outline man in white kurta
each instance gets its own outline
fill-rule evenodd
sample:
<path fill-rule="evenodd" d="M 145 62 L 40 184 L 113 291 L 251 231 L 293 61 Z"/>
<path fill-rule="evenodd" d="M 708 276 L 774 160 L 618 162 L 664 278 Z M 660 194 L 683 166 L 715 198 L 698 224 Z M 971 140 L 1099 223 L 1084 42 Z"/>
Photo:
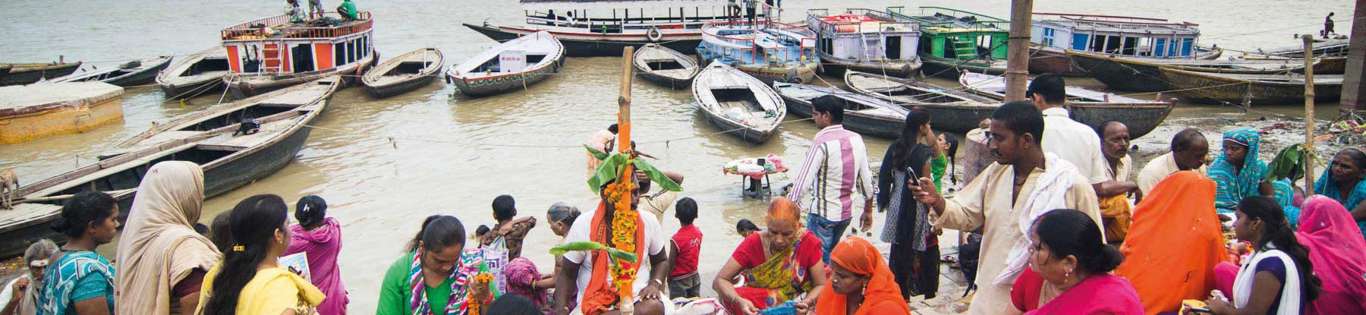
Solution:
<path fill-rule="evenodd" d="M 1193 128 L 1189 128 L 1176 133 L 1171 142 L 1171 151 L 1148 162 L 1139 172 L 1137 176 L 1137 184 L 1142 193 L 1147 194 L 1160 182 L 1168 176 L 1181 170 L 1196 170 L 1201 174 L 1206 174 L 1205 159 L 1209 152 L 1207 139 L 1198 130 Z"/>
<path fill-rule="evenodd" d="M 1108 164 L 1101 151 L 1101 141 L 1095 129 L 1071 119 L 1068 110 L 1063 107 L 1066 101 L 1065 83 L 1061 76 L 1053 75 L 1044 75 L 1033 79 L 1030 83 L 1028 91 L 1035 107 L 1041 110 L 1045 124 L 1043 135 L 1043 151 L 1054 154 L 1072 163 L 1082 175 L 1086 177 L 1090 184 L 1098 184 L 1109 180 L 1106 171 Z"/>
<path fill-rule="evenodd" d="M 1086 213 L 1098 222 L 1100 217 L 1096 195 L 1089 182 L 1068 162 L 1054 155 L 1044 153 L 1033 134 L 1042 133 L 1043 121 L 1038 111 L 1027 102 L 1012 102 L 1004 105 L 993 114 L 990 130 L 991 141 L 989 145 L 998 159 L 951 198 L 943 198 L 933 191 L 914 188 L 917 200 L 931 206 L 938 215 L 933 224 L 937 227 L 966 231 L 981 228 L 983 234 L 976 282 L 978 291 L 969 309 L 969 314 L 1021 314 L 1011 303 L 1011 283 L 1016 276 L 1007 272 L 1012 264 L 1012 254 L 1019 251 L 1020 240 L 1027 239 L 1020 223 L 1043 214 L 1033 204 L 1042 200 L 1030 200 L 1030 196 L 1053 195 L 1060 207 L 1076 209 Z M 1045 283 L 1041 300 L 1049 300 L 1057 294 L 1057 290 Z M 921 178 L 920 187 L 933 187 L 929 179 Z M 1028 174 L 1017 174 L 1017 168 L 1029 168 Z M 1063 174 L 1048 174 L 1050 170 L 1062 169 Z M 1041 184 L 1049 185 L 1046 191 L 1037 189 Z M 1050 185 L 1060 180 L 1068 185 Z M 1041 183 L 1042 179 L 1053 178 L 1049 183 Z M 1028 125 L 1038 125 L 1036 129 Z"/>

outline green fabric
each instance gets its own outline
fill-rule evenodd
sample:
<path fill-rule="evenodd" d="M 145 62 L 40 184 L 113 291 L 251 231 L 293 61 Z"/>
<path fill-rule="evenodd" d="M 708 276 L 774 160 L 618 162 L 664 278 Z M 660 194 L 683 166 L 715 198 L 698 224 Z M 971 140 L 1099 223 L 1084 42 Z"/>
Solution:
<path fill-rule="evenodd" d="M 946 173 L 948 164 L 948 160 L 946 156 L 941 154 L 931 159 L 931 173 L 934 184 L 938 192 L 943 192 L 944 189 L 942 183 L 942 179 Z"/>
<path fill-rule="evenodd" d="M 354 20 L 359 18 L 356 8 L 353 2 L 349 0 L 345 0 L 340 6 L 338 12 L 348 19 Z"/>
<path fill-rule="evenodd" d="M 77 281 L 75 288 L 72 292 L 71 301 L 76 302 L 82 301 L 93 298 L 109 297 L 111 302 L 113 297 L 112 279 L 109 279 L 105 274 L 96 272 L 88 275 Z"/>
<path fill-rule="evenodd" d="M 376 315 L 409 315 L 413 311 L 408 302 L 412 297 L 411 292 L 408 292 L 408 283 L 407 278 L 414 254 L 410 251 L 395 261 L 387 270 L 383 279 L 379 300 L 377 304 Z M 451 292 L 452 279 L 448 279 L 435 287 L 428 286 L 425 290 L 428 298 L 428 303 L 432 308 L 432 314 L 443 314 Z"/>

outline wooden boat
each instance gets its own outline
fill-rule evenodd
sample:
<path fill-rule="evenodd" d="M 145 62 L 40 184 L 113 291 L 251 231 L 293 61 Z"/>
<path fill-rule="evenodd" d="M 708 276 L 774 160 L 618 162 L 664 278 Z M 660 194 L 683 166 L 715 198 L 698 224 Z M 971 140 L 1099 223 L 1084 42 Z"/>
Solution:
<path fill-rule="evenodd" d="M 47 79 L 53 79 L 69 75 L 79 69 L 81 62 L 66 63 L 64 62 L 53 62 L 51 63 L 0 63 L 0 67 L 8 69 L 7 71 L 0 75 L 0 86 L 32 84 Z"/>
<path fill-rule="evenodd" d="M 204 194 L 206 198 L 214 197 L 268 176 L 291 162 L 306 142 L 311 130 L 309 126 L 327 106 L 327 96 L 306 105 L 293 107 L 262 118 L 259 132 L 248 135 L 234 135 L 237 125 L 231 125 L 187 133 L 175 130 L 159 135 L 166 140 L 150 145 L 141 146 L 108 156 L 100 161 L 20 188 L 16 209 L 0 212 L 0 256 L 10 256 L 21 252 L 31 242 L 40 238 L 62 238 L 48 227 L 59 214 L 61 203 L 71 195 L 82 192 L 96 190 L 112 194 L 122 209 L 130 209 L 137 187 L 151 166 L 159 162 L 175 160 L 195 162 L 204 169 Z M 337 77 L 332 77 L 313 83 L 325 87 L 329 95 L 339 86 Z M 126 211 L 121 218 L 126 220 Z"/>
<path fill-rule="evenodd" d="M 920 7 L 920 13 L 916 15 L 903 14 L 900 7 L 888 7 L 889 14 L 899 20 L 919 23 L 922 39 L 918 49 L 918 54 L 923 63 L 922 74 L 955 80 L 963 70 L 981 73 L 1003 74 L 1006 68 L 1008 31 L 1008 21 L 998 18 L 971 12 L 939 7 Z M 977 39 L 970 41 L 958 40 L 964 38 Z"/>
<path fill-rule="evenodd" d="M 408 92 L 431 83 L 439 76 L 444 65 L 444 54 L 436 48 L 423 48 L 408 52 L 386 61 L 366 72 L 362 79 L 362 83 L 371 96 L 382 98 Z"/>
<path fill-rule="evenodd" d="M 19 143 L 46 136 L 87 131 L 122 119 L 122 96 L 124 88 L 100 82 L 74 82 L 72 83 L 50 83 L 0 87 L 0 144 Z"/>
<path fill-rule="evenodd" d="M 1249 74 L 1266 74 L 1302 71 L 1304 60 L 1281 58 L 1219 60 L 1168 60 L 1142 59 L 1069 50 L 1066 52 L 1077 65 L 1112 90 L 1139 92 L 1154 92 L 1171 90 L 1172 86 L 1163 78 L 1159 69 L 1170 68 L 1203 72 Z"/>
<path fill-rule="evenodd" d="M 767 84 L 775 82 L 810 82 L 815 76 L 820 63 L 815 52 L 816 35 L 804 26 L 790 25 L 773 22 L 763 22 L 752 24 L 745 22 L 712 22 L 703 27 L 703 41 L 696 48 L 700 59 L 705 63 L 719 61 L 751 75 Z"/>
<path fill-rule="evenodd" d="M 1314 57 L 1346 57 L 1349 51 L 1350 42 L 1346 36 L 1338 38 L 1326 39 L 1318 37 L 1314 39 L 1313 49 L 1312 53 Z M 1294 45 L 1262 51 L 1264 50 L 1259 49 L 1260 53 L 1272 56 L 1294 58 L 1304 58 L 1304 50 L 1301 41 L 1297 35 Z"/>
<path fill-rule="evenodd" d="M 1197 46 L 1200 31 L 1197 24 L 1188 22 L 1172 22 L 1165 19 L 1138 17 L 1062 13 L 1045 13 L 1035 12 L 1032 26 L 1029 69 L 1031 73 L 1053 73 L 1078 76 L 1088 73 L 1074 63 L 1066 52 L 1073 50 L 1150 60 L 1210 60 L 1218 58 L 1223 51 L 1218 48 L 1205 48 Z"/>
<path fill-rule="evenodd" d="M 563 63 L 565 48 L 555 36 L 543 31 L 499 44 L 449 69 L 447 73 L 447 80 L 453 83 L 463 94 L 476 97 L 498 94 L 521 89 L 544 80 L 559 71 Z"/>
<path fill-rule="evenodd" d="M 986 97 L 956 90 L 938 87 L 921 81 L 853 71 L 847 71 L 845 75 L 846 86 L 858 93 L 876 98 L 906 107 L 920 108 L 930 114 L 934 129 L 963 133 L 976 128 L 981 120 L 990 116 L 1001 103 Z"/>
<path fill-rule="evenodd" d="M 676 89 L 690 86 L 693 78 L 701 70 L 695 58 L 664 46 L 653 44 L 647 44 L 634 52 L 633 63 L 638 75 L 649 81 Z"/>
<path fill-rule="evenodd" d="M 892 139 L 898 138 L 901 134 L 908 109 L 899 105 L 874 97 L 830 87 L 782 82 L 776 82 L 773 86 L 777 93 L 782 96 L 789 113 L 802 117 L 811 117 L 813 110 L 812 101 L 817 98 L 829 95 L 845 100 L 845 106 L 843 125 L 847 129 L 866 135 Z"/>
<path fill-rule="evenodd" d="M 866 9 L 849 9 L 844 13 L 832 15 L 825 9 L 812 9 L 807 11 L 806 25 L 817 34 L 817 54 L 821 62 L 823 72 L 837 75 L 848 69 L 859 71 L 905 77 L 910 77 L 920 70 L 922 63 L 916 52 L 920 41 L 919 24 L 905 21 L 899 21 L 885 12 Z"/>
<path fill-rule="evenodd" d="M 1304 75 L 1294 73 L 1278 74 L 1230 74 L 1208 73 L 1162 68 L 1161 75 L 1176 89 L 1175 93 L 1184 98 L 1203 103 L 1230 103 L 1244 106 L 1257 105 L 1270 105 L 1303 104 L 1305 88 Z M 1315 75 L 1314 81 L 1315 99 L 1319 101 L 1337 101 L 1340 97 L 1343 80 L 1343 75 Z"/>
<path fill-rule="evenodd" d="M 566 55 L 572 57 L 589 57 L 598 56 L 619 57 L 625 47 L 638 47 L 653 43 L 678 51 L 691 51 L 697 47 L 702 37 L 702 28 L 705 23 L 728 20 L 724 5 L 719 2 L 713 5 L 683 6 L 659 5 L 635 8 L 574 5 L 561 8 L 544 5 L 528 6 L 524 8 L 524 22 L 520 25 L 494 25 L 486 21 L 480 24 L 461 23 L 466 27 L 497 41 L 504 42 L 541 31 L 547 31 L 562 41 L 566 49 Z M 759 19 L 768 19 L 761 9 L 757 14 Z M 523 0 L 524 4 L 539 1 Z"/>
<path fill-rule="evenodd" d="M 133 61 L 120 65 L 116 68 L 96 69 L 83 73 L 74 74 L 53 80 L 50 82 L 101 82 L 126 87 L 146 84 L 154 82 L 157 75 L 161 70 L 166 68 L 172 60 L 172 56 L 163 56 L 154 58 Z"/>
<path fill-rule="evenodd" d="M 209 92 L 216 91 L 223 86 L 223 77 L 229 74 L 229 63 L 224 49 L 220 47 L 213 47 L 178 59 L 156 76 L 156 82 L 161 88 L 166 98 L 171 99 L 191 98 Z"/>
<path fill-rule="evenodd" d="M 772 137 L 786 115 L 787 110 L 782 99 L 773 89 L 756 78 L 720 62 L 712 62 L 697 75 L 692 84 L 692 92 L 698 108 L 711 123 L 719 128 L 725 133 L 736 136 L 751 143 L 757 144 L 765 142 Z"/>
<path fill-rule="evenodd" d="M 1143 100 L 1110 93 L 1100 92 L 1073 86 L 1066 87 L 1067 101 L 1066 106 L 1072 119 L 1097 129 L 1110 120 L 1122 122 L 1129 128 L 1131 138 L 1138 138 L 1149 133 L 1162 123 L 1174 107 L 1174 102 L 1161 99 L 1160 93 L 1157 100 Z M 1004 77 L 972 73 L 964 73 L 959 82 L 966 90 L 1000 101 L 1005 100 L 1006 83 Z"/>
<path fill-rule="evenodd" d="M 290 15 L 282 15 L 254 20 L 227 27 L 220 32 L 221 41 L 229 60 L 230 74 L 223 79 L 230 92 L 237 98 L 242 98 L 316 80 L 333 75 L 342 75 L 342 84 L 346 85 L 359 81 L 359 77 L 378 60 L 373 43 L 373 28 L 374 22 L 369 11 L 360 11 L 356 20 L 350 20 L 333 13 L 329 13 L 319 18 L 292 23 Z"/>

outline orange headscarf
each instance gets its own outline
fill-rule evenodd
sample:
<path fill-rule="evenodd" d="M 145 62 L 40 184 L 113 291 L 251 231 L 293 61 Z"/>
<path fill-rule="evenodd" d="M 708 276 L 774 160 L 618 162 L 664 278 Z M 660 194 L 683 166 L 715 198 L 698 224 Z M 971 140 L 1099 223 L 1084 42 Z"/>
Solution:
<path fill-rule="evenodd" d="M 1214 204 L 1216 185 L 1212 180 L 1193 171 L 1182 171 L 1173 174 L 1161 181 L 1137 206 L 1129 233 L 1121 249 L 1126 259 L 1116 270 L 1115 274 L 1125 277 L 1130 281 L 1138 293 L 1146 314 L 1178 311 L 1183 299 L 1204 299 L 1215 286 L 1214 266 L 1228 258 Z"/>
<path fill-rule="evenodd" d="M 831 254 L 831 261 L 846 270 L 870 278 L 864 289 L 864 299 L 854 315 L 876 314 L 881 315 L 911 315 L 909 306 L 902 296 L 893 274 L 877 249 L 870 242 L 858 237 L 848 237 L 836 245 Z M 816 314 L 845 314 L 847 305 L 846 296 L 835 292 L 832 284 L 826 284 L 822 290 L 816 306 Z"/>
<path fill-rule="evenodd" d="M 612 287 L 608 277 L 611 272 L 610 268 L 609 255 L 602 251 L 593 251 L 590 256 L 593 262 L 591 277 L 585 290 L 580 308 L 583 314 L 601 314 L 614 307 L 617 300 L 617 293 Z M 591 222 L 590 240 L 604 244 L 609 244 L 610 235 L 606 234 L 605 227 L 610 225 L 610 220 L 605 216 L 607 204 L 600 202 Z M 646 253 L 647 244 L 645 239 L 644 224 L 637 215 L 635 239 L 637 260 L 633 267 L 638 269 L 641 264 L 648 263 L 649 258 Z M 640 277 L 649 275 L 636 275 Z"/>

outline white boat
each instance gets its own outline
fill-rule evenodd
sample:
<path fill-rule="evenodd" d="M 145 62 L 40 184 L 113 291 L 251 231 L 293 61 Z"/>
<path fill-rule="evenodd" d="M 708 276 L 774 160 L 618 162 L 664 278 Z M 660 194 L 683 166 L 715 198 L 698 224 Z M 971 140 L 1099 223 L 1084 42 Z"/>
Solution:
<path fill-rule="evenodd" d="M 178 59 L 157 75 L 156 81 L 168 99 L 190 98 L 208 92 L 217 90 L 223 83 L 222 79 L 229 73 L 229 66 L 225 50 L 221 47 L 213 47 Z"/>
<path fill-rule="evenodd" d="M 557 38 L 548 32 L 541 31 L 499 44 L 449 69 L 447 73 L 447 80 L 452 83 L 464 94 L 470 96 L 488 96 L 525 88 L 546 79 L 560 70 L 565 56 L 565 48 Z"/>
<path fill-rule="evenodd" d="M 807 26 L 818 35 L 817 52 L 825 73 L 842 74 L 846 69 L 902 77 L 908 77 L 918 72 L 922 64 L 917 55 L 919 43 L 919 24 L 910 22 L 897 20 L 885 12 L 866 9 L 849 9 L 843 13 L 831 15 L 827 9 L 813 9 L 807 11 Z"/>
<path fill-rule="evenodd" d="M 693 80 L 692 91 L 698 107 L 710 122 L 726 133 L 756 144 L 762 143 L 771 138 L 787 114 L 785 103 L 775 90 L 761 81 L 721 62 L 713 62 L 701 71 Z"/>

